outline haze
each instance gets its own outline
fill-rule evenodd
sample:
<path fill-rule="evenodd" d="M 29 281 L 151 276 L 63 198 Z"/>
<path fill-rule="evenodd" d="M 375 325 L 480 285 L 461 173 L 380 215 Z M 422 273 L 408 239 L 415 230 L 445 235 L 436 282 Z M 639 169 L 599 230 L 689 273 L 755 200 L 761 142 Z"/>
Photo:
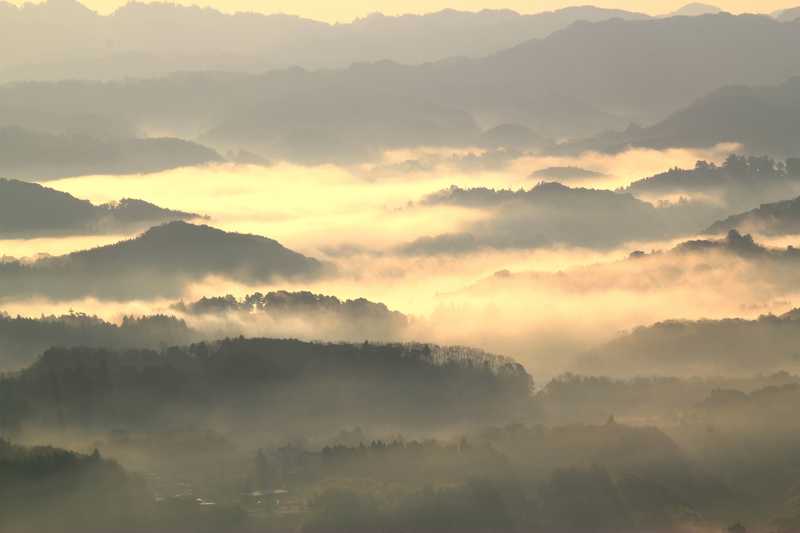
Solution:
<path fill-rule="evenodd" d="M 50 0 L 36 5 L 0 2 L 0 533 L 795 533 L 800 531 L 800 423 L 800 45 L 800 5 L 784 2 L 611 2 L 576 6 L 561 2 L 285 2 L 129 3 L 95 0 Z"/>
<path fill-rule="evenodd" d="M 510 9 L 522 13 L 534 13 L 559 9 L 575 5 L 561 0 L 541 0 L 534 4 L 528 1 L 510 0 L 501 6 L 480 0 L 464 0 L 447 2 L 380 0 L 338 2 L 334 7 L 327 2 L 311 1 L 284 2 L 280 0 L 265 1 L 261 0 L 218 0 L 202 2 L 175 2 L 184 5 L 195 5 L 212 8 L 225 12 L 287 13 L 329 22 L 346 22 L 375 13 L 382 13 L 387 15 L 422 14 L 447 9 L 470 11 L 478 11 L 486 9 Z M 620 1 L 601 0 L 594 3 L 595 6 L 641 12 L 653 15 L 665 14 L 678 10 L 687 3 L 680 0 Z M 723 0 L 715 3 L 718 7 L 733 13 L 767 13 L 796 6 L 792 1 L 773 0 L 755 2 L 751 0 Z M 96 11 L 107 14 L 128 3 L 120 0 L 86 0 L 85 5 Z M 11 4 L 24 5 L 25 1 L 11 0 Z"/>

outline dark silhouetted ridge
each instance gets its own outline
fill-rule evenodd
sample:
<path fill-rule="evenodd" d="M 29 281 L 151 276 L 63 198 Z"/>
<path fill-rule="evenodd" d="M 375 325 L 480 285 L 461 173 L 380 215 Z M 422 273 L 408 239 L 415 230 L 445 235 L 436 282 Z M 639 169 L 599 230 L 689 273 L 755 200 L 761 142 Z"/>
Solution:
<path fill-rule="evenodd" d="M 131 299 L 156 296 L 179 296 L 187 283 L 201 280 L 209 276 L 217 276 L 247 283 L 257 283 L 280 279 L 308 279 L 321 276 L 327 268 L 323 264 L 284 247 L 274 240 L 259 236 L 225 232 L 205 225 L 194 225 L 183 222 L 173 222 L 152 228 L 137 238 L 111 245 L 55 257 L 41 259 L 31 264 L 11 261 L 0 265 L 0 296 L 40 295 L 55 298 L 65 298 L 90 295 L 120 299 Z"/>
<path fill-rule="evenodd" d="M 192 213 L 165 209 L 144 201 L 135 199 L 124 199 L 118 202 L 96 206 L 87 201 L 78 199 L 68 194 L 36 184 L 14 180 L 0 179 L 0 237 L 29 237 L 55 235 L 108 233 L 140 230 L 158 224 L 170 221 L 198 219 L 202 216 Z"/>

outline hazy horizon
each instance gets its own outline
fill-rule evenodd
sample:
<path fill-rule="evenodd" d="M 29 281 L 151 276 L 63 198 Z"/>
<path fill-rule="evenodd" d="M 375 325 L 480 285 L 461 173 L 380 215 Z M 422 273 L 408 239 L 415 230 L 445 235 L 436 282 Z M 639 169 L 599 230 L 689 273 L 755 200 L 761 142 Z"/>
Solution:
<path fill-rule="evenodd" d="M 507 0 L 504 4 L 488 3 L 483 0 L 463 0 L 435 2 L 415 0 L 411 1 L 383 0 L 362 0 L 339 3 L 334 7 L 312 0 L 286 2 L 282 0 L 270 2 L 267 8 L 261 0 L 210 0 L 204 1 L 180 0 L 172 3 L 188 6 L 208 7 L 226 13 L 288 14 L 331 23 L 349 23 L 376 13 L 392 16 L 428 14 L 448 9 L 471 12 L 508 9 L 523 14 L 536 14 L 571 7 L 591 5 L 598 7 L 644 13 L 653 16 L 669 14 L 687 5 L 696 3 L 682 0 L 655 0 L 643 5 L 639 0 L 600 0 L 589 3 L 575 3 L 568 0 L 540 0 L 534 8 L 525 0 Z M 748 13 L 768 14 L 781 10 L 797 7 L 797 3 L 792 0 L 721 0 L 717 2 L 696 2 L 718 7 L 733 14 Z M 107 15 L 128 4 L 130 0 L 75 0 L 96 12 Z M 48 1 L 5 0 L 13 5 L 38 4 Z M 146 1 L 143 3 L 159 3 L 158 0 Z"/>

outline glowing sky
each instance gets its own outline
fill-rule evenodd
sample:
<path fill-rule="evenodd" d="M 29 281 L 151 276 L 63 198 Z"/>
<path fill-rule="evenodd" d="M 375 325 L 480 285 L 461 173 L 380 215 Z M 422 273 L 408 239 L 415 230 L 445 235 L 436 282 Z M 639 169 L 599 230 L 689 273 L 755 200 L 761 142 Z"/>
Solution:
<path fill-rule="evenodd" d="M 332 2 L 328 0 L 180 0 L 176 3 L 209 6 L 226 12 L 249 11 L 268 13 L 289 13 L 326 21 L 348 21 L 367 14 L 377 12 L 394 15 L 409 13 L 425 13 L 448 8 L 474 11 L 484 9 L 508 8 L 524 13 L 535 13 L 575 5 L 576 1 L 562 0 L 505 0 L 501 3 L 485 0 L 352 0 Z M 591 2 L 577 2 L 577 4 L 591 4 L 603 7 L 614 8 L 657 14 L 664 14 L 675 10 L 686 4 L 689 0 L 595 0 Z M 748 12 L 766 13 L 797 6 L 800 0 L 719 0 L 711 3 L 733 13 Z M 82 0 L 83 4 L 102 13 L 109 13 L 129 0 Z M 14 4 L 22 4 L 24 0 L 10 0 Z"/>

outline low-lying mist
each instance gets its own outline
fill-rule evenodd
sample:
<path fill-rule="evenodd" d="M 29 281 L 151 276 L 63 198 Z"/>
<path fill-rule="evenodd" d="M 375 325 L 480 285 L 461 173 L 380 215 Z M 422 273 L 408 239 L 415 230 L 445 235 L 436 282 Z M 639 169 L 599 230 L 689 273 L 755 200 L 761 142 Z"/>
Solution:
<path fill-rule="evenodd" d="M 673 251 L 673 243 L 649 243 L 662 252 L 629 258 L 627 249 L 603 253 L 574 250 L 546 250 L 530 253 L 491 253 L 469 256 L 407 259 L 395 257 L 348 257 L 339 277 L 317 281 L 251 286 L 217 278 L 193 285 L 185 292 L 181 306 L 172 300 L 113 302 L 102 300 L 80 300 L 55 303 L 39 299 L 9 303 L 4 308 L 13 315 L 61 314 L 76 310 L 97 314 L 113 322 L 120 322 L 123 316 L 160 313 L 180 317 L 204 339 L 243 335 L 334 341 L 417 341 L 474 346 L 514 357 L 525 364 L 538 381 L 565 371 L 581 369 L 584 353 L 636 327 L 676 318 L 691 319 L 756 318 L 762 314 L 788 312 L 796 301 L 796 259 L 785 257 L 754 258 L 738 256 L 728 251 L 688 252 Z M 353 316 L 298 308 L 280 308 L 271 313 L 254 312 L 252 308 L 225 307 L 209 312 L 192 311 L 192 303 L 204 298 L 229 295 L 239 303 L 255 292 L 267 293 L 276 290 L 305 291 L 336 296 L 342 300 L 364 298 L 389 306 L 378 315 L 355 321 Z M 743 370 L 755 372 L 781 370 L 768 360 L 741 369 L 739 360 L 722 358 L 706 369 L 692 368 L 700 374 L 737 375 Z M 670 360 L 650 359 L 646 366 L 604 367 L 605 373 L 672 374 L 679 371 Z M 402 313 L 404 318 L 382 320 L 381 315 L 391 318 L 390 310 Z"/>
<path fill-rule="evenodd" d="M 65 314 L 72 310 L 96 315 L 118 324 L 127 315 L 141 316 L 162 313 L 179 317 L 209 338 L 242 335 L 334 341 L 421 341 L 474 346 L 516 357 L 539 379 L 571 370 L 583 353 L 636 327 L 674 318 L 691 319 L 732 317 L 755 318 L 764 313 L 782 313 L 792 309 L 793 280 L 790 266 L 764 266 L 745 258 L 711 254 L 703 257 L 657 254 L 636 262 L 627 258 L 633 251 L 669 250 L 691 235 L 653 242 L 629 242 L 599 249 L 551 243 L 540 247 L 512 249 L 481 248 L 464 253 L 431 256 L 400 254 L 403 245 L 425 235 L 458 233 L 492 218 L 491 211 L 455 205 L 431 205 L 422 199 L 452 185 L 516 190 L 535 186 L 539 179 L 527 176 L 536 169 L 581 168 L 599 175 L 579 180 L 581 187 L 615 188 L 678 165 L 692 168 L 697 157 L 720 163 L 735 146 L 721 146 L 711 151 L 671 150 L 667 151 L 635 150 L 612 156 L 587 154 L 580 158 L 532 157 L 513 160 L 503 169 L 460 171 L 452 161 L 463 161 L 469 153 L 445 154 L 433 150 L 386 154 L 383 168 L 219 165 L 138 176 L 93 176 L 48 182 L 48 186 L 100 203 L 129 195 L 167 207 L 209 215 L 209 225 L 230 231 L 252 233 L 273 238 L 292 249 L 336 264 L 336 275 L 314 280 L 254 282 L 216 275 L 189 282 L 177 295 L 123 299 L 68 297 L 52 302 L 45 297 L 7 297 L 1 307 L 12 315 Z M 389 332 L 349 326 L 326 317 L 295 314 L 290 317 L 226 313 L 209 317 L 181 313 L 173 304 L 229 295 L 242 299 L 253 292 L 305 291 L 347 299 L 365 298 L 406 315 L 408 323 Z M 5 255 L 28 256 L 37 253 L 62 253 L 115 241 L 107 236 L 3 242 Z M 400 172 L 398 164 L 427 158 L 433 165 Z M 789 235 L 767 241 L 784 247 L 794 242 Z"/>

